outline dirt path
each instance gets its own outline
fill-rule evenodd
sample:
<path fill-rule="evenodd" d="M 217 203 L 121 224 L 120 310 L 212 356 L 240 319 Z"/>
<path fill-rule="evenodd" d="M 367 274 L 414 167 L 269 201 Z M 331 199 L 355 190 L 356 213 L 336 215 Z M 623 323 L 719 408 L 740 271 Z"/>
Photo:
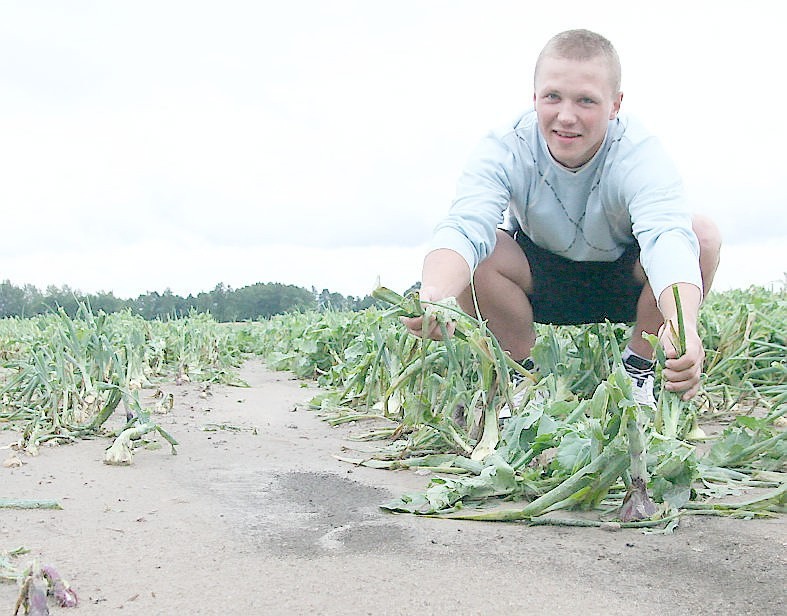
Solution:
<path fill-rule="evenodd" d="M 297 405 L 314 394 L 284 373 L 270 373 L 258 362 L 249 362 L 242 372 L 251 389 L 215 387 L 205 400 L 195 385 L 168 388 L 176 395 L 175 409 L 161 423 L 180 441 L 179 456 L 170 456 L 169 447 L 136 453 L 133 467 L 123 468 L 102 465 L 105 440 L 86 441 L 73 446 L 46 449 L 17 469 L 0 468 L 0 497 L 58 499 L 63 511 L 0 511 L 0 551 L 23 546 L 32 551 L 17 563 L 34 558 L 57 567 L 81 595 L 77 610 L 52 608 L 52 614 L 96 615 L 417 614 L 556 614 L 609 615 L 750 614 L 758 616 L 784 614 L 787 534 L 784 519 L 748 522 L 714 518 L 687 518 L 673 536 L 646 535 L 636 531 L 619 532 L 441 520 L 385 514 L 377 506 L 404 491 L 422 488 L 429 478 L 410 472 L 355 468 L 334 459 L 356 426 L 332 428 Z M 0 613 L 11 613 L 17 591 L 12 583 L 0 583 Z M 244 430 L 203 431 L 208 423 L 239 427 Z M 0 446 L 14 441 L 14 435 L 0 432 Z"/>

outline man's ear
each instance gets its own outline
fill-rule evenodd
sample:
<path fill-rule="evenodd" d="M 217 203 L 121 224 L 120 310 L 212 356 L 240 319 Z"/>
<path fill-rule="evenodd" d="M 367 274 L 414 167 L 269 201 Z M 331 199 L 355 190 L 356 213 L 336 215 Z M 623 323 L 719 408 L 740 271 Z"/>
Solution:
<path fill-rule="evenodd" d="M 616 118 L 620 110 L 621 105 L 623 96 L 623 92 L 619 92 L 613 101 L 613 105 L 610 114 L 609 119 L 611 120 Z"/>

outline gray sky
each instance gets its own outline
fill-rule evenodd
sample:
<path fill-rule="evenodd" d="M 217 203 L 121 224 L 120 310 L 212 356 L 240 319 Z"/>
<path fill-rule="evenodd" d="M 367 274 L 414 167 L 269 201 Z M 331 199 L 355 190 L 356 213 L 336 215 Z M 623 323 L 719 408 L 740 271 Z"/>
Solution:
<path fill-rule="evenodd" d="M 719 289 L 784 280 L 787 263 L 787 192 L 780 157 L 786 143 L 783 21 L 773 2 L 565 2 L 559 3 L 428 1 L 371 2 L 313 1 L 5 1 L 0 4 L 0 197 L 5 231 L 0 249 L 0 278 L 21 284 L 70 286 L 88 292 L 110 290 L 122 297 L 168 288 L 181 295 L 212 289 L 218 281 L 237 287 L 258 282 L 280 282 L 356 295 L 370 293 L 379 274 L 382 283 L 402 291 L 419 278 L 426 240 L 452 200 L 456 180 L 472 148 L 488 130 L 507 122 L 532 103 L 532 64 L 547 38 L 562 30 L 581 26 L 601 32 L 615 43 L 623 63 L 623 110 L 639 117 L 665 144 L 682 171 L 693 207 L 716 218 L 727 242 L 717 280 Z"/>

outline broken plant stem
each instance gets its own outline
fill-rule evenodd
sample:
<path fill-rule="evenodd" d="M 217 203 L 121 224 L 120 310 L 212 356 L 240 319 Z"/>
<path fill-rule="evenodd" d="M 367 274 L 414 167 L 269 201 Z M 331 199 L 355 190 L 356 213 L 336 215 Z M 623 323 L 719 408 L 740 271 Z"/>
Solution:
<path fill-rule="evenodd" d="M 13 499 L 0 499 L 0 509 L 37 509 L 60 510 L 62 509 L 61 505 L 55 500 L 43 500 Z"/>
<path fill-rule="evenodd" d="M 645 425 L 647 418 L 644 412 L 638 410 L 636 406 L 629 406 L 624 413 L 624 418 L 629 444 L 631 484 L 630 484 L 621 507 L 619 517 L 624 522 L 638 521 L 649 518 L 655 514 L 657 509 L 647 492 L 648 475 L 647 471 Z"/>
<path fill-rule="evenodd" d="M 456 519 L 492 521 L 506 521 L 527 520 L 541 515 L 554 505 L 568 498 L 592 482 L 594 474 L 604 469 L 609 465 L 614 463 L 618 465 L 618 474 L 622 473 L 629 463 L 619 438 L 607 445 L 599 456 L 548 492 L 520 509 L 513 509 L 480 513 L 456 513 L 433 516 Z"/>
<path fill-rule="evenodd" d="M 654 429 L 667 438 L 678 438 L 679 427 L 681 416 L 687 407 L 687 403 L 683 401 L 680 394 L 666 390 L 663 377 L 654 420 Z M 676 351 L 677 357 L 681 357 L 686 351 L 686 343 L 685 324 L 678 287 L 675 283 L 672 287 L 676 305 L 678 326 L 677 331 L 671 319 L 664 325 L 669 327 L 673 345 Z M 642 336 L 653 346 L 658 362 L 664 368 L 666 361 L 666 356 L 658 337 L 643 331 Z"/>
<path fill-rule="evenodd" d="M 679 289 L 677 284 L 673 284 L 672 289 L 676 307 L 678 324 L 677 341 L 676 349 L 678 357 L 681 357 L 686 351 L 686 341 L 684 317 L 682 308 L 682 304 L 680 296 Z"/>

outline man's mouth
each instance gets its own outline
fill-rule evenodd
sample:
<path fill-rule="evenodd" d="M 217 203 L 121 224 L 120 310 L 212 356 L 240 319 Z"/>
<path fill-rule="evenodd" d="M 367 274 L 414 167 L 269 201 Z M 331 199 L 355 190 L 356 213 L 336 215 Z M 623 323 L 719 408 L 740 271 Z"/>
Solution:
<path fill-rule="evenodd" d="M 570 132 L 568 132 L 555 130 L 553 131 L 558 137 L 565 138 L 576 138 L 581 136 L 581 134 Z"/>

